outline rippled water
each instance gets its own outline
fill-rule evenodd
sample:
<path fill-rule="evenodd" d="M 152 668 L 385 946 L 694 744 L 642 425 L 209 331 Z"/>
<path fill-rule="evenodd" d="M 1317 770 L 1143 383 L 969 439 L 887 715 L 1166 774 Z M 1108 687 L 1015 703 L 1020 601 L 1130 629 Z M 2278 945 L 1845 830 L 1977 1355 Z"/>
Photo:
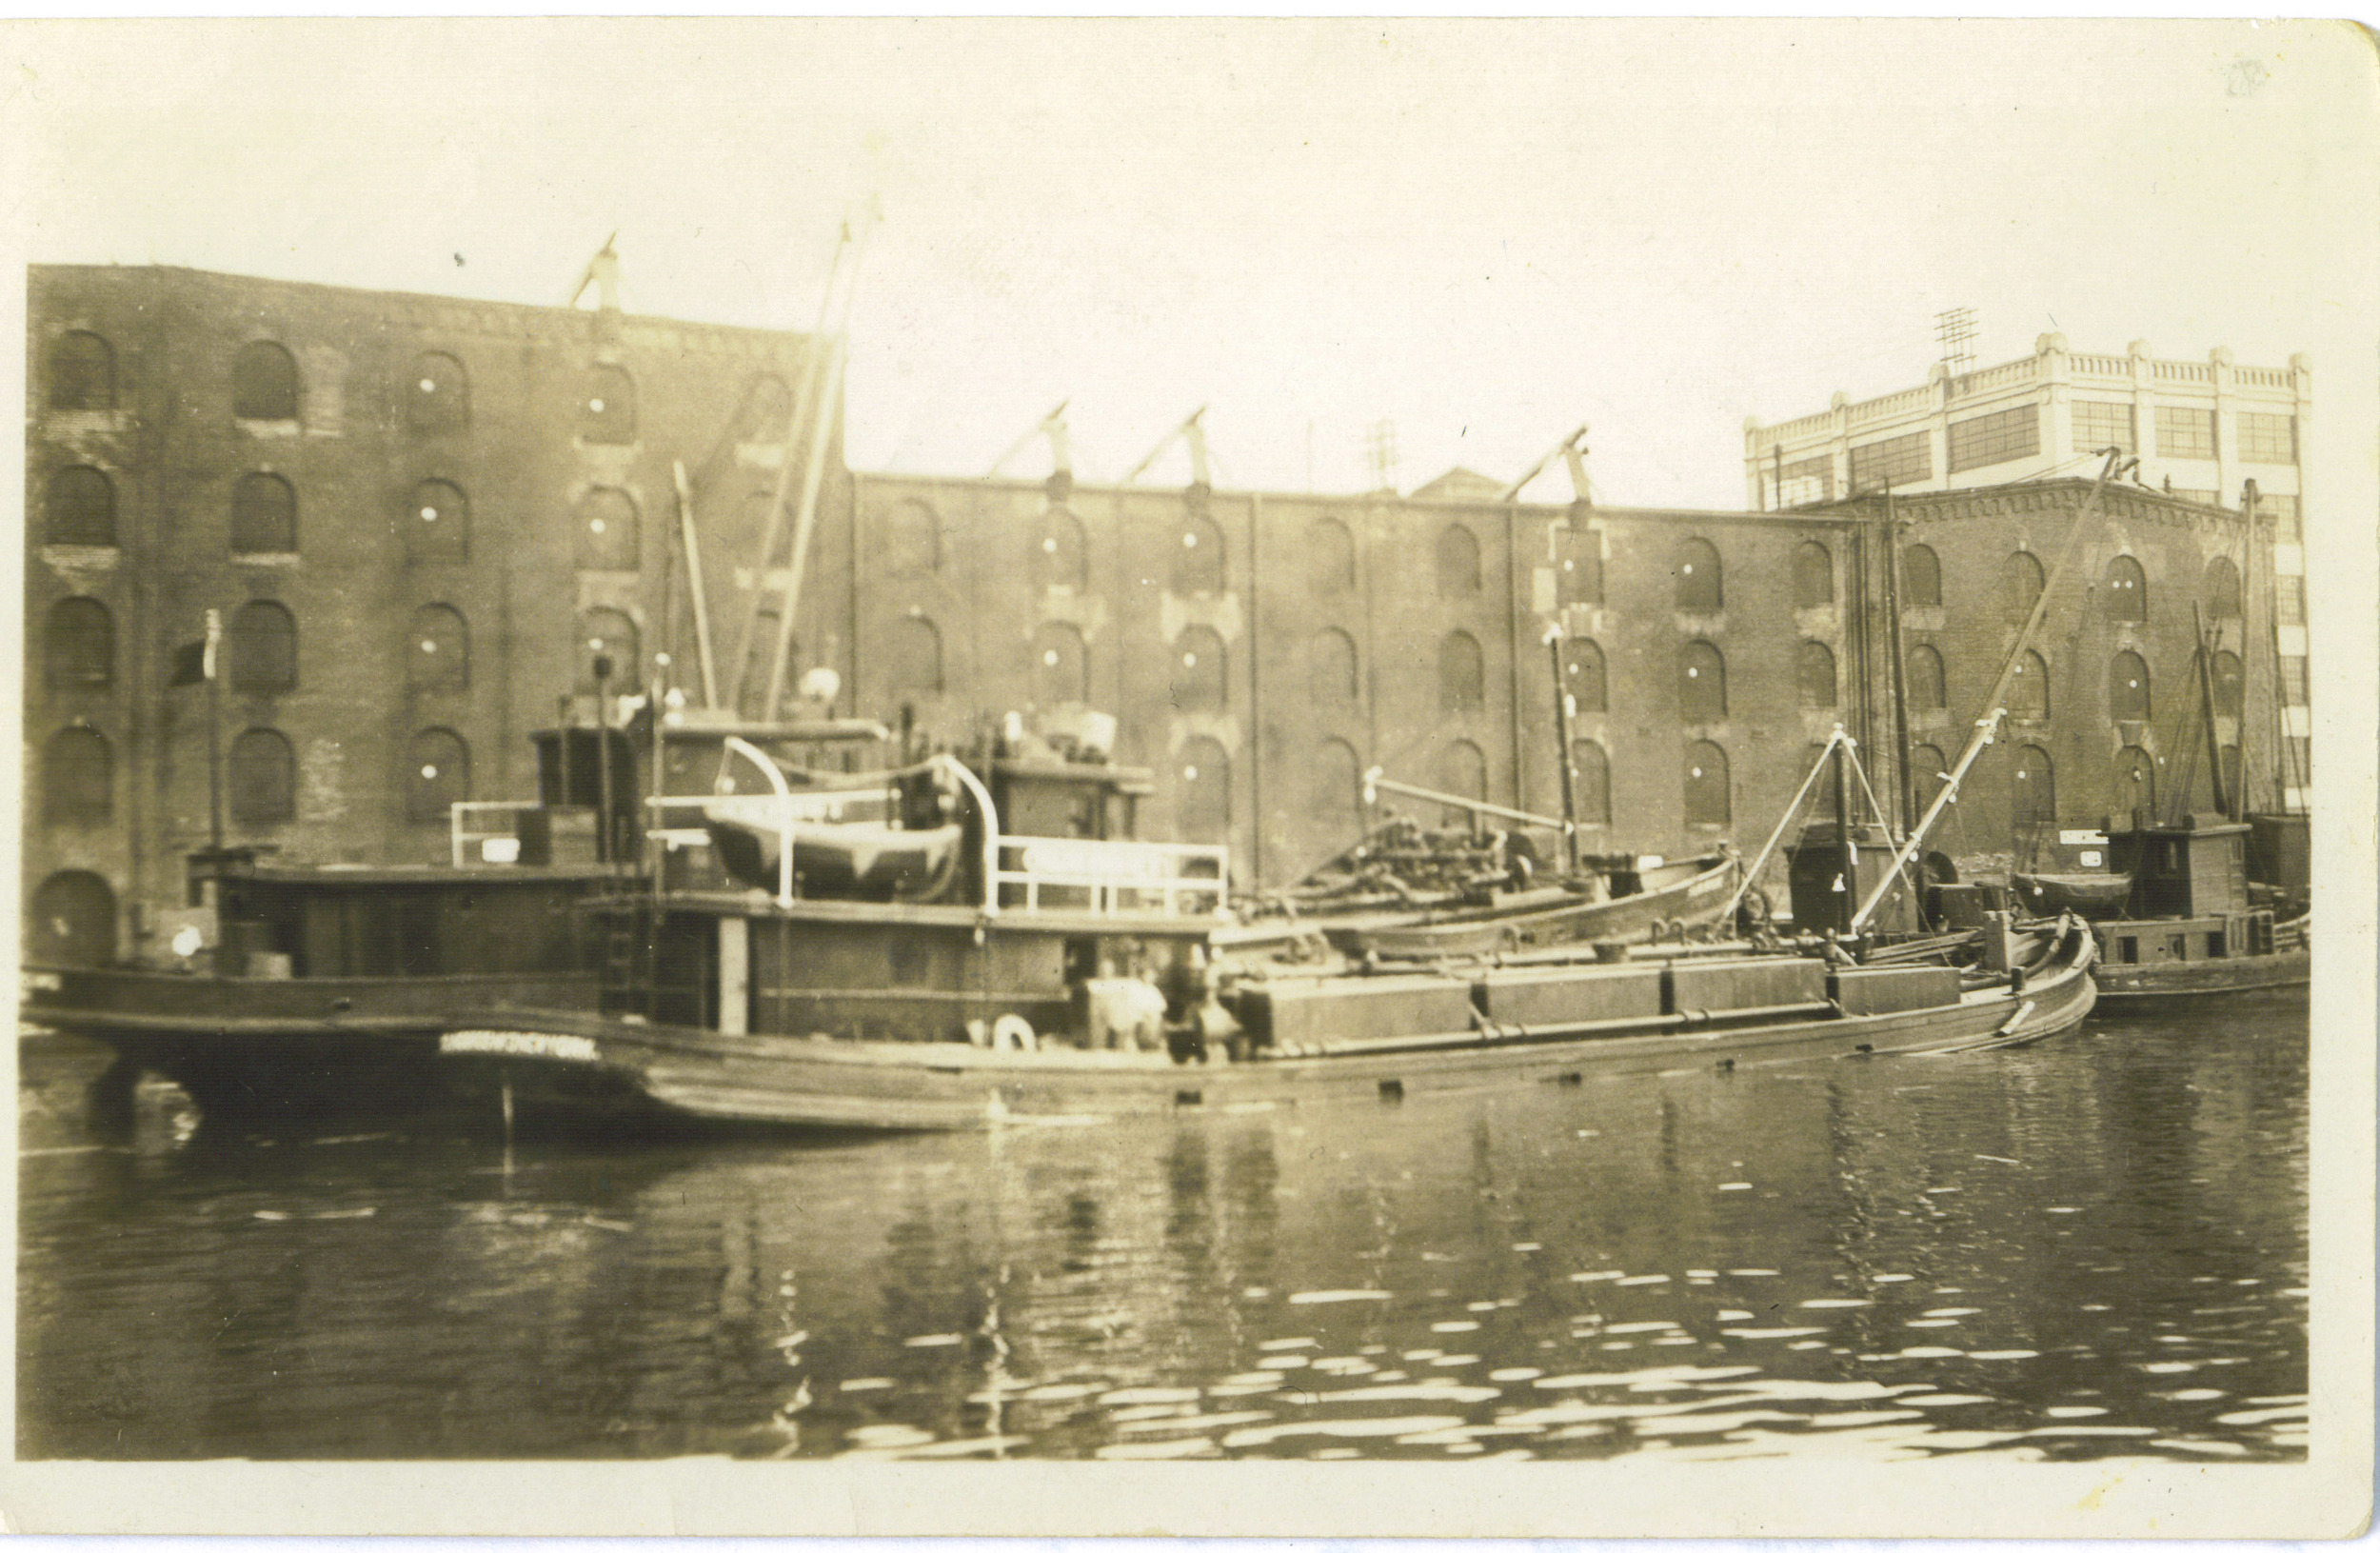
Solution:
<path fill-rule="evenodd" d="M 665 1455 L 1154 1458 L 1762 1456 L 2300 1459 L 2305 1455 L 2307 1046 L 2303 1000 L 2245 1002 L 2161 1025 L 2099 1023 L 2033 1049 L 1532 1087 L 1493 1097 L 955 1136 L 599 1148 L 500 1140 L 461 1128 L 290 1140 L 193 1135 L 175 1091 L 149 1086 L 129 1145 L 94 1145 L 78 1114 L 95 1048 L 43 1039 L 26 1045 L 22 1083 L 19 1454 L 76 1458 L 649 1457 Z"/>

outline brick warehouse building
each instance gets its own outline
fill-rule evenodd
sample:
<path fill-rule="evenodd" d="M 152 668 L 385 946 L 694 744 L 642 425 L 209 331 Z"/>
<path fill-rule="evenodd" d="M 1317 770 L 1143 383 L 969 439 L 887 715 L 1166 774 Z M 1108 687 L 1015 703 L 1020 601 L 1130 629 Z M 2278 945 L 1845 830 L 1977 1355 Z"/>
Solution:
<path fill-rule="evenodd" d="M 269 845 L 298 862 L 409 862 L 444 856 L 447 801 L 534 792 L 532 730 L 555 723 L 558 693 L 585 687 L 598 640 L 625 666 L 644 659 L 664 619 L 660 582 L 676 515 L 672 460 L 693 471 L 714 601 L 731 599 L 735 555 L 753 547 L 748 495 L 776 482 L 789 399 L 808 358 L 796 335 L 579 311 L 368 292 L 158 268 L 35 267 L 30 271 L 26 524 L 26 869 L 35 940 L 53 918 L 119 928 L 136 944 L 149 908 L 177 902 L 186 853 L 208 842 L 206 694 L 167 684 L 175 647 L 202 637 L 207 610 L 220 610 L 230 648 L 222 708 L 228 841 Z M 828 446 L 828 503 L 845 505 L 838 421 Z"/>
<path fill-rule="evenodd" d="M 99 917 L 136 949 L 149 909 L 179 899 L 183 856 L 208 836 L 203 692 L 166 685 L 172 652 L 218 607 L 234 633 L 224 711 L 231 842 L 275 845 L 291 861 L 407 862 L 442 856 L 448 800 L 526 796 L 534 785 L 529 738 L 586 679 L 590 642 L 645 664 L 667 633 L 681 682 L 694 673 L 684 586 L 672 580 L 673 459 L 687 464 L 718 647 L 731 651 L 754 587 L 783 574 L 748 565 L 787 455 L 779 430 L 809 358 L 799 336 L 588 312 L 374 293 L 156 269 L 37 268 L 30 278 L 28 475 L 26 883 L 35 932 L 61 911 Z M 1511 505 L 1450 481 L 1433 497 L 1286 495 L 845 473 L 837 419 L 802 607 L 800 658 L 842 672 L 844 712 L 915 719 L 939 743 L 963 744 L 1004 713 L 1083 704 L 1120 715 L 1118 758 L 1158 771 L 1145 834 L 1231 841 L 1243 881 L 1285 883 L 1356 837 L 1364 768 L 1548 814 L 1561 803 L 1548 625 L 1564 627 L 1581 812 L 1592 849 L 1676 853 L 1729 837 L 1755 846 L 1837 720 L 1860 733 L 1892 786 L 1883 505 L 1862 497 L 1770 514 Z M 2040 645 L 2049 706 L 1988 756 L 1944 847 L 1969 857 L 2007 852 L 2013 817 L 2095 819 L 2188 768 L 2174 742 L 2190 662 L 2192 597 L 2222 621 L 2234 657 L 2269 625 L 2271 562 L 2251 560 L 2236 512 L 2134 489 L 2113 500 Z M 2002 584 L 2019 550 L 2049 566 L 2084 483 L 1906 498 L 1904 627 L 1919 766 L 1952 757 L 2007 647 Z M 2271 687 L 2246 668 L 2225 680 L 2227 744 L 2247 728 L 2253 787 Z"/>
<path fill-rule="evenodd" d="M 985 714 L 1081 702 L 1121 712 L 1119 758 L 1157 768 L 1156 819 L 1183 839 L 1224 840 L 1257 881 L 1289 881 L 1359 834 L 1360 771 L 1376 764 L 1401 780 L 1550 815 L 1561 806 L 1549 627 L 1563 627 L 1582 818 L 1590 849 L 1674 854 L 1727 838 L 1756 846 L 1837 721 L 1862 739 L 1886 796 L 1895 788 L 1884 504 L 1870 499 L 1767 514 L 1076 487 L 1061 505 L 1035 484 L 856 474 L 857 518 L 875 564 L 848 575 L 862 705 L 914 707 L 924 727 L 954 740 Z M 2198 603 L 2217 641 L 2218 737 L 2248 749 L 2251 797 L 2271 806 L 2271 707 L 2269 612 L 2243 585 L 2271 577 L 2269 555 L 2251 560 L 2240 514 L 2145 490 L 2112 491 L 2057 592 L 2008 735 L 1985 756 L 1940 846 L 1972 862 L 2006 856 L 2019 828 L 2066 818 L 2078 826 L 2172 797 L 2195 757 L 2180 747 Z M 1957 753 L 2090 488 L 2090 481 L 2064 480 L 1901 501 L 1903 642 L 1918 802 Z M 2201 758 L 2192 786 L 2206 807 L 2210 786 Z"/>
<path fill-rule="evenodd" d="M 2302 354 L 2282 368 L 2241 366 L 2220 348 L 2201 361 L 2160 359 L 2140 340 L 2119 356 L 2072 351 L 2063 334 L 2040 335 L 2032 357 L 1962 373 L 1937 363 L 1926 385 L 1854 403 L 1839 392 L 1827 410 L 1775 426 L 1746 423 L 1745 456 L 1748 498 L 1756 508 L 1792 508 L 1885 489 L 1905 493 L 1975 488 L 2096 468 L 2091 451 L 2112 445 L 2140 459 L 2139 479 L 2153 488 L 2202 504 L 2237 508 L 2247 480 L 2257 483 L 2260 510 L 2274 521 L 2278 648 L 2286 685 L 2286 776 L 2291 807 L 2304 808 L 2311 761 L 2304 599 L 2304 431 L 2311 412 L 2311 372 Z"/>

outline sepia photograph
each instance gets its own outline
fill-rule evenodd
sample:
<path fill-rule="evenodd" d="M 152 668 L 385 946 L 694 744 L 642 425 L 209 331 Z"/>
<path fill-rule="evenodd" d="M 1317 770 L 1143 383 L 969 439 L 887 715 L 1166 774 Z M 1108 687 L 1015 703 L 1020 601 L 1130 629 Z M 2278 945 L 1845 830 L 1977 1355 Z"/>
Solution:
<path fill-rule="evenodd" d="M 2380 54 L 2339 22 L 841 19 L 0 23 L 0 282 L 22 425 L 20 709 L 12 1419 L 0 1514 L 34 1533 L 2345 1537 L 2372 1500 L 2375 639 L 2380 447 Z"/>

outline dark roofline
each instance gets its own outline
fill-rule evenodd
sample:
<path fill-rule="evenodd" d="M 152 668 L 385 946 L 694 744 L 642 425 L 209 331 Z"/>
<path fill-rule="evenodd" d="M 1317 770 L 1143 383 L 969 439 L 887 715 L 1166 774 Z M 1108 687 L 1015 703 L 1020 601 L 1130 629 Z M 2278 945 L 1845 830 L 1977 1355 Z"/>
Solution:
<path fill-rule="evenodd" d="M 1252 499 L 1357 509 L 1378 507 L 1419 508 L 1450 513 L 1501 513 L 1507 509 L 1538 517 L 1567 517 L 1573 504 L 1497 502 L 1475 498 L 1434 498 L 1369 492 L 1306 492 L 1217 488 L 1212 492 L 1218 502 L 1240 502 Z M 1630 521 L 1690 524 L 1756 524 L 1839 528 L 1846 519 L 1802 509 L 1775 512 L 1721 509 L 1655 508 L 1597 505 L 1588 509 L 1592 517 Z M 1038 492 L 1045 488 L 1045 478 L 884 471 L 853 468 L 849 472 L 855 488 L 869 483 L 945 488 L 971 486 L 1010 493 Z M 1146 485 L 1123 486 L 1079 481 L 1073 487 L 1075 497 L 1103 496 L 1180 497 L 1184 487 Z"/>
<path fill-rule="evenodd" d="M 268 288 L 349 300 L 375 299 L 429 308 L 472 309 L 483 313 L 546 322 L 579 318 L 595 319 L 599 314 L 574 308 L 439 294 L 343 286 L 166 265 L 95 265 L 36 264 L 28 266 L 29 282 L 41 275 L 135 275 L 186 278 L 204 284 L 248 289 Z M 620 315 L 624 327 L 647 326 L 729 334 L 774 342 L 806 343 L 814 337 L 803 331 L 625 312 Z"/>

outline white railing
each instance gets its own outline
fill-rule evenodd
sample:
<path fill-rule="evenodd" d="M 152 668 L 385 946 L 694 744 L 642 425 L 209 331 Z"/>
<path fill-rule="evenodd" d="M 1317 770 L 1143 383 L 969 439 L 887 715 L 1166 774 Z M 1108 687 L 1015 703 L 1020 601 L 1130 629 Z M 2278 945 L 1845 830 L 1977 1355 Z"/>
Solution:
<path fill-rule="evenodd" d="M 2292 370 L 2241 367 L 2233 368 L 2235 381 L 2244 386 L 2289 389 L 2294 388 L 2294 375 Z"/>
<path fill-rule="evenodd" d="M 1854 426 L 1930 408 L 1934 397 L 1934 391 L 1930 385 L 1925 388 L 1904 390 L 1850 406 L 1849 416 Z"/>
<path fill-rule="evenodd" d="M 2074 354 L 2069 356 L 2070 371 L 2078 375 L 2131 379 L 2132 372 L 2130 358 L 2099 355 Z"/>
<path fill-rule="evenodd" d="M 534 801 L 456 801 L 449 807 L 450 854 L 452 866 L 461 868 L 480 864 L 506 865 L 518 862 L 518 833 L 509 817 L 545 806 Z M 507 817 L 500 828 L 486 828 L 477 818 L 484 814 L 502 814 Z"/>
<path fill-rule="evenodd" d="M 2158 361 L 2153 364 L 2154 377 L 2165 380 L 2206 383 L 2212 381 L 2211 366 L 2199 363 Z"/>
<path fill-rule="evenodd" d="M 1047 909 L 1078 909 L 1104 917 L 1153 909 L 1164 917 L 1220 913 L 1228 897 L 1228 849 L 1220 846 L 1018 836 L 999 839 L 1000 866 L 993 874 L 996 890 L 1019 892 L 1022 900 L 1006 903 L 1026 912 Z M 1082 893 L 1082 905 L 1047 906 L 1041 897 L 1044 889 Z"/>

